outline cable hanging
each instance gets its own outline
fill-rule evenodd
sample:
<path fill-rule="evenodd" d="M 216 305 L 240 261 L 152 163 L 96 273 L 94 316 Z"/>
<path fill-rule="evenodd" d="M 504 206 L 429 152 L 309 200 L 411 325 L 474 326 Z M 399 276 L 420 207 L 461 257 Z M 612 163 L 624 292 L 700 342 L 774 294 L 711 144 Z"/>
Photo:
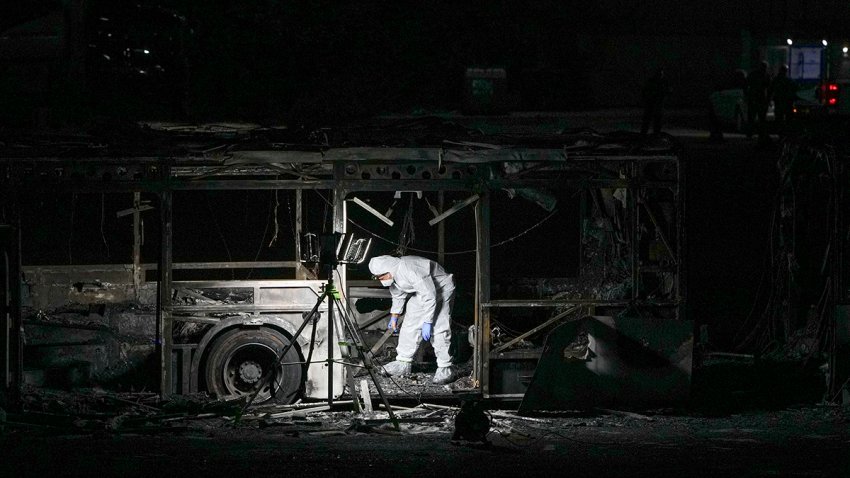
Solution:
<path fill-rule="evenodd" d="M 229 262 L 233 261 L 232 255 L 230 250 L 225 236 L 218 221 L 217 216 L 213 210 L 209 198 L 209 193 L 204 195 L 204 196 L 207 209 L 212 219 L 222 243 L 225 249 Z M 235 272 L 231 269 L 231 276 Z"/>
<path fill-rule="evenodd" d="M 498 242 L 490 246 L 491 249 L 505 245 L 529 233 L 542 225 L 559 211 L 556 209 L 538 222 L 527 229 L 507 239 Z M 398 245 L 390 240 L 382 237 L 372 232 L 349 219 L 348 221 L 365 232 L 380 240 L 387 242 L 394 245 Z M 447 252 L 442 253 L 446 255 L 458 255 L 476 253 L 476 248 L 467 250 Z M 409 247 L 408 249 L 412 251 L 431 254 L 438 254 L 438 251 L 425 250 Z"/>
<path fill-rule="evenodd" d="M 278 214 L 279 205 L 280 205 L 278 194 L 278 190 L 276 188 L 274 191 L 274 197 L 275 203 L 273 211 L 274 221 L 274 233 L 268 245 L 269 248 L 277 241 L 279 229 Z"/>
<path fill-rule="evenodd" d="M 409 198 L 409 205 L 402 222 L 401 231 L 399 235 L 399 241 L 398 246 L 396 249 L 396 254 L 400 256 L 405 254 L 410 245 L 415 242 L 415 232 L 413 219 L 414 201 L 412 193 Z"/>
<path fill-rule="evenodd" d="M 110 258 L 110 251 L 108 243 L 105 234 L 104 230 L 105 216 L 105 193 L 101 193 L 101 208 L 100 229 L 102 241 L 105 247 L 106 253 L 107 258 Z"/>
<path fill-rule="evenodd" d="M 72 248 L 73 235 L 74 231 L 75 214 L 77 198 L 77 193 L 72 193 L 71 206 L 70 221 L 70 225 L 68 235 L 68 241 L 67 245 L 69 261 L 69 265 L 73 265 Z"/>
<path fill-rule="evenodd" d="M 269 210 L 269 214 L 267 214 L 267 219 L 263 233 L 260 240 L 260 244 L 254 257 L 253 262 L 257 261 L 261 253 L 266 235 L 268 231 L 271 220 L 271 215 L 272 209 L 270 205 Z M 253 274 L 254 268 L 252 267 L 249 271 L 245 280 L 249 280 Z M 270 242 L 268 247 L 272 246 Z M 276 215 L 276 208 L 275 213 Z M 276 222 L 276 216 L 275 219 Z"/>
<path fill-rule="evenodd" d="M 535 229 L 541 226 L 558 212 L 558 208 L 554 210 L 535 224 L 523 231 L 509 238 L 490 245 L 491 249 L 505 245 L 529 233 Z M 375 238 L 392 245 L 400 247 L 400 244 L 377 234 L 349 218 L 346 221 Z M 457 251 L 443 252 L 444 255 L 458 255 L 476 253 L 476 249 Z M 406 247 L 411 251 L 429 254 L 439 254 L 439 251 L 435 251 Z M 322 194 L 317 191 L 316 192 L 326 204 L 331 204 Z"/>
<path fill-rule="evenodd" d="M 819 255 L 821 267 L 817 275 L 822 281 L 805 318 L 799 309 L 807 304 L 803 302 L 797 303 L 809 289 L 809 296 L 814 292 L 813 284 L 800 284 L 800 254 L 811 253 L 800 249 L 798 221 L 808 220 L 799 207 L 814 207 L 823 202 L 810 204 L 818 199 L 810 193 L 816 189 L 824 194 L 826 223 L 816 231 L 830 239 L 835 235 L 836 191 L 835 151 L 828 147 L 795 144 L 784 145 L 779 161 L 780 182 L 774 195 L 771 219 L 769 224 L 765 259 L 761 277 L 751 308 L 733 340 L 736 350 L 751 348 L 762 355 L 777 353 L 801 353 L 794 350 L 806 336 L 815 342 L 806 346 L 805 359 L 809 360 L 820 351 L 828 350 L 831 345 L 828 305 L 833 299 L 833 290 L 830 267 L 832 254 L 831 239 L 822 245 L 824 249 Z M 811 234 L 810 229 L 818 226 L 805 222 L 803 233 Z M 832 184 L 822 184 L 828 178 Z M 804 197 L 802 206 L 797 201 Z"/>

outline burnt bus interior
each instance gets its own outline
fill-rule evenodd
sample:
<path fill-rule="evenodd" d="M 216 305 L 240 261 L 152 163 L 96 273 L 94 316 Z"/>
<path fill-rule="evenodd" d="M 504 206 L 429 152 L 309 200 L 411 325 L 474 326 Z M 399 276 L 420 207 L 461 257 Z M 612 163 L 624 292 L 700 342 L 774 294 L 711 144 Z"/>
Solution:
<path fill-rule="evenodd" d="M 20 138 L 2 148 L 4 285 L 3 384 L 12 395 L 21 387 L 103 387 L 124 390 L 157 390 L 163 397 L 204 392 L 222 399 L 250 395 L 263 373 L 275 367 L 275 380 L 260 391 L 258 401 L 325 400 L 353 394 L 358 350 L 346 346 L 342 325 L 328 327 L 326 304 L 316 302 L 327 279 L 313 264 L 303 262 L 303 235 L 339 232 L 373 240 L 368 254 L 420 255 L 438 261 L 455 276 L 458 292 L 453 314 L 453 351 L 463 377 L 449 387 L 421 386 L 425 396 L 468 394 L 515 402 L 533 410 L 616 403 L 667 403 L 688 397 L 694 335 L 685 310 L 683 173 L 677 145 L 668 136 L 649 140 L 628 134 L 602 135 L 588 131 L 500 135 L 433 119 L 309 132 L 241 125 L 191 126 L 148 123 L 124 135 Z M 366 262 L 339 266 L 333 274 L 348 313 L 368 339 L 368 346 L 379 364 L 393 359 L 395 338 L 384 333 L 390 296 L 370 274 Z M 294 333 L 314 305 L 320 312 L 315 332 Z M 421 372 L 434 371 L 432 351 L 422 346 L 416 362 Z M 292 342 L 295 346 L 275 365 L 276 353 Z"/>

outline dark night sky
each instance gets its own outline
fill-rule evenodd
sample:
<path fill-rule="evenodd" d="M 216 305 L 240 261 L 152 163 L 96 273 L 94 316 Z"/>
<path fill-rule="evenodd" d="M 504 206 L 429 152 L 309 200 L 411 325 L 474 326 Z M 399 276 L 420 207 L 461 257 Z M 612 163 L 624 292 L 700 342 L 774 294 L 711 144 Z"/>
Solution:
<path fill-rule="evenodd" d="M 591 2 L 536 1 L 431 1 L 427 2 L 317 1 L 143 0 L 139 2 L 91 0 L 70 2 L 44 1 L 7 1 L 0 27 L 6 27 L 66 5 L 84 4 L 89 14 L 88 37 L 78 44 L 108 48 L 103 41 L 92 41 L 92 35 L 107 24 L 114 32 L 130 32 L 124 46 L 113 35 L 111 47 L 151 48 L 150 59 L 165 67 L 159 78 L 130 79 L 116 66 L 115 53 L 110 64 L 90 62 L 87 79 L 89 102 L 104 113 L 211 118 L 235 118 L 259 121 L 283 118 L 316 121 L 392 112 L 456 110 L 463 97 L 463 70 L 469 66 L 497 66 L 507 68 L 510 109 L 566 109 L 636 105 L 640 85 L 655 67 L 666 64 L 672 80 L 689 86 L 676 89 L 670 102 L 681 106 L 696 106 L 725 73 L 740 65 L 743 28 L 756 37 L 808 36 L 812 38 L 833 37 L 842 32 L 850 16 L 850 3 L 793 0 L 704 2 L 607 0 Z M 182 26 L 170 24 L 154 7 L 178 13 L 187 20 Z M 110 23 L 97 22 L 98 17 L 110 17 Z M 54 91 L 68 91 L 64 87 L 53 85 Z"/>
<path fill-rule="evenodd" d="M 319 20 L 331 27 L 337 19 L 349 23 L 368 17 L 378 21 L 403 17 L 446 20 L 445 25 L 451 25 L 451 19 L 479 21 L 478 27 L 491 22 L 520 24 L 531 19 L 534 23 L 564 23 L 571 29 L 594 29 L 611 26 L 649 33 L 665 32 L 704 33 L 723 31 L 737 32 L 741 28 L 767 32 L 778 29 L 787 29 L 792 32 L 832 36 L 843 33 L 850 15 L 850 5 L 832 0 L 782 0 L 698 1 L 658 0 L 650 2 L 631 0 L 600 0 L 593 2 L 576 2 L 549 0 L 537 1 L 490 1 L 476 0 L 461 2 L 438 0 L 425 2 L 331 1 L 293 1 L 155 0 L 119 1 L 110 4 L 138 4 L 161 5 L 197 18 L 218 16 L 223 24 L 232 22 L 239 17 L 253 17 L 260 22 L 285 22 L 287 18 L 310 21 Z M 0 28 L 5 28 L 70 3 L 57 0 L 4 0 Z M 90 0 L 86 4 L 97 4 Z"/>

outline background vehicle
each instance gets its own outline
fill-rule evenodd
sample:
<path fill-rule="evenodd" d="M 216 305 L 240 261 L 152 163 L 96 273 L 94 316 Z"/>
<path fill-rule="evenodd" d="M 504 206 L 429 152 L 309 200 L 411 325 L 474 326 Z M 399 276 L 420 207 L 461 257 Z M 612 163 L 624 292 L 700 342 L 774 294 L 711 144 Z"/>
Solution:
<path fill-rule="evenodd" d="M 815 115 L 819 114 L 828 115 L 846 115 L 850 114 L 850 79 L 835 79 L 833 80 L 826 80 L 815 86 L 807 88 L 798 92 L 798 96 L 802 98 L 799 104 L 795 104 L 795 113 L 802 115 Z"/>
<path fill-rule="evenodd" d="M 748 109 L 744 93 L 747 75 L 744 70 L 735 70 L 730 77 L 713 92 L 709 96 L 710 107 L 713 116 L 720 126 L 741 133 L 746 131 Z M 767 121 L 774 121 L 774 109 L 772 101 L 768 106 Z"/>

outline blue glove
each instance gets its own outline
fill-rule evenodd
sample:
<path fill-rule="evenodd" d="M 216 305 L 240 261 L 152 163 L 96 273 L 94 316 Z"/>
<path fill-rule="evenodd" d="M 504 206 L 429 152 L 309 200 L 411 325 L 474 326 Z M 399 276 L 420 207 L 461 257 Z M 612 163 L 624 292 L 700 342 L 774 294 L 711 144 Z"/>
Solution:
<path fill-rule="evenodd" d="M 398 320 L 398 316 L 394 315 L 392 315 L 388 323 L 387 329 L 392 329 L 394 333 L 398 331 L 398 327 L 397 322 Z"/>
<path fill-rule="evenodd" d="M 422 337 L 425 342 L 430 341 L 431 335 L 432 335 L 433 325 L 432 323 L 423 323 L 422 326 L 421 331 Z"/>

